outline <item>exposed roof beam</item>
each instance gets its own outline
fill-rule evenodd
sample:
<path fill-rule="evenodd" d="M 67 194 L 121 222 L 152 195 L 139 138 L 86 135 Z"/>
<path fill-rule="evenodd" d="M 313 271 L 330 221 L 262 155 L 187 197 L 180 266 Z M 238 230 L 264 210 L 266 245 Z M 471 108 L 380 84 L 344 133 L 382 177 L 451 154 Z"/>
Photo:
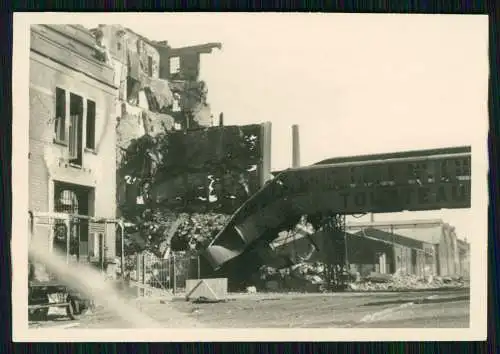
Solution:
<path fill-rule="evenodd" d="M 222 49 L 222 44 L 218 42 L 212 42 L 214 43 L 209 43 L 178 48 L 170 48 L 169 51 L 169 56 L 171 57 L 180 56 L 193 53 L 203 54 L 207 54 L 211 53 L 214 48 L 216 48 L 220 50 Z"/>

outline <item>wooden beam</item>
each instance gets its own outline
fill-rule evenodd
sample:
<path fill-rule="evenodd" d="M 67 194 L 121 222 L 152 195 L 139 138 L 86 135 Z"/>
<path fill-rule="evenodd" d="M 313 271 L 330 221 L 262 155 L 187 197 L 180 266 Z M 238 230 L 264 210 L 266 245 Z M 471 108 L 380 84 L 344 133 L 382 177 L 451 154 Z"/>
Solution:
<path fill-rule="evenodd" d="M 194 53 L 203 54 L 207 54 L 211 53 L 214 48 L 221 49 L 222 49 L 222 44 L 217 42 L 218 43 L 209 43 L 198 45 L 184 47 L 178 48 L 169 48 L 168 54 L 170 58 L 171 57 L 182 56 L 188 54 L 196 54 Z"/>

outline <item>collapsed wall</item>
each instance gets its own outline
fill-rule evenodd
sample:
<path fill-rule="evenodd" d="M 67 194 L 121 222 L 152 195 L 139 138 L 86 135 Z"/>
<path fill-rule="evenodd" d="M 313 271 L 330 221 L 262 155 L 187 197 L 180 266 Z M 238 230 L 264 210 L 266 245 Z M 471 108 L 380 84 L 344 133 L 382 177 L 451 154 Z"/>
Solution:
<path fill-rule="evenodd" d="M 134 141 L 146 135 L 154 137 L 165 132 L 189 128 L 207 127 L 212 125 L 212 115 L 206 99 L 207 90 L 204 82 L 199 81 L 199 53 L 209 53 L 212 47 L 200 46 L 181 48 L 170 48 L 166 42 L 156 42 L 120 25 L 100 25 L 92 31 L 96 39 L 96 46 L 102 49 L 103 59 L 109 62 L 114 69 L 114 80 L 118 93 L 115 105 L 117 143 L 117 164 L 119 168 L 125 152 Z M 129 178 L 118 170 L 117 183 L 117 201 L 119 206 L 127 202 Z M 180 68 L 171 68 L 171 58 L 180 57 Z"/>
<path fill-rule="evenodd" d="M 143 244 L 152 243 L 157 238 L 155 251 L 162 254 L 169 248 L 174 234 L 194 233 L 193 237 L 185 237 L 180 240 L 175 240 L 177 247 L 191 247 L 183 242 L 203 244 L 205 239 L 210 239 L 228 216 L 218 211 L 211 213 L 203 208 L 188 211 L 188 218 L 171 199 L 179 199 L 178 195 L 199 193 L 200 189 L 224 189 L 229 194 L 233 191 L 227 186 L 246 185 L 239 173 L 225 173 L 223 177 L 210 179 L 218 171 L 212 171 L 209 164 L 220 157 L 210 156 L 210 150 L 205 143 L 214 143 L 213 138 L 220 142 L 240 136 L 240 130 L 235 127 L 224 127 L 224 140 L 208 128 L 214 124 L 207 98 L 207 88 L 205 83 L 199 80 L 199 69 L 200 55 L 210 53 L 213 48 L 221 48 L 220 43 L 210 43 L 181 48 L 172 48 L 165 42 L 155 42 L 119 25 L 101 25 L 93 30 L 97 46 L 103 48 L 104 58 L 111 63 L 115 70 L 115 82 L 118 92 L 115 106 L 117 141 L 117 201 L 119 208 L 119 216 L 130 218 L 141 224 L 139 234 L 147 234 L 150 239 Z M 168 150 L 175 150 L 174 145 L 182 146 L 176 153 L 169 153 L 165 150 L 153 154 L 154 146 L 168 145 Z M 210 193 L 202 193 L 200 197 L 195 196 L 188 203 L 197 207 L 199 198 L 210 198 Z M 157 167 L 169 175 L 160 176 L 151 171 Z M 191 163 L 185 166 L 179 166 L 178 161 Z M 188 175 L 177 171 L 184 168 Z M 240 142 L 230 142 L 236 146 Z M 207 233 L 199 232 L 205 228 Z M 147 144 L 151 149 L 144 149 Z"/>

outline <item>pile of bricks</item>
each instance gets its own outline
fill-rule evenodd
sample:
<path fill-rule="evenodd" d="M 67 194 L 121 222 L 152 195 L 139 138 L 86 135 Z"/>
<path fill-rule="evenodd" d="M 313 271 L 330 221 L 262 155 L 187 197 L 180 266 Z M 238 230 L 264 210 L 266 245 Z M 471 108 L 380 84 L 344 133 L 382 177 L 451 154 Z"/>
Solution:
<path fill-rule="evenodd" d="M 443 277 L 421 277 L 413 275 L 399 275 L 398 274 L 391 276 L 377 277 L 376 275 L 372 275 L 365 278 L 358 282 L 351 283 L 348 288 L 352 291 L 387 291 L 410 290 L 429 289 L 444 288 L 448 287 L 453 288 L 466 286 L 465 282 L 461 278 Z"/>

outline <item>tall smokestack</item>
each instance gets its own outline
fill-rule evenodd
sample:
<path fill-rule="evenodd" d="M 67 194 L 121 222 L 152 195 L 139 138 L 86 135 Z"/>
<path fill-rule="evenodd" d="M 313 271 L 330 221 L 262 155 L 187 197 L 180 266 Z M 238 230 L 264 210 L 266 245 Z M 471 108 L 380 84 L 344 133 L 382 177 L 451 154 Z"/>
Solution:
<path fill-rule="evenodd" d="M 262 157 L 262 161 L 260 165 L 260 171 L 259 173 L 260 177 L 260 181 L 261 187 L 265 185 L 267 181 L 268 181 L 272 178 L 271 169 L 271 156 L 272 126 L 271 122 L 266 122 L 261 124 L 261 141 Z"/>
<path fill-rule="evenodd" d="M 295 124 L 296 125 L 292 125 L 292 167 L 297 168 L 295 167 L 300 167 L 300 151 L 299 130 L 299 126 Z"/>
<path fill-rule="evenodd" d="M 222 111 L 219 115 L 219 126 L 224 126 L 224 116 Z"/>

